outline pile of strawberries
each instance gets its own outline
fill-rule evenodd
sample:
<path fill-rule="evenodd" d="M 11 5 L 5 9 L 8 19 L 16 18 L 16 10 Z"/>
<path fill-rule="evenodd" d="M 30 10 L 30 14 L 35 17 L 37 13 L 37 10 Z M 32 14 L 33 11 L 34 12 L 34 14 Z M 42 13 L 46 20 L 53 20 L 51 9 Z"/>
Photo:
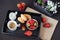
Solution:
<path fill-rule="evenodd" d="M 25 9 L 26 5 L 24 2 L 21 2 L 17 4 L 18 9 L 21 11 L 23 11 Z"/>
<path fill-rule="evenodd" d="M 28 26 L 27 24 L 28 28 L 33 29 L 35 29 L 37 26 L 36 20 L 35 22 L 33 19 L 32 19 L 27 22 Z M 35 25 L 34 26 L 34 24 L 35 24 Z"/>

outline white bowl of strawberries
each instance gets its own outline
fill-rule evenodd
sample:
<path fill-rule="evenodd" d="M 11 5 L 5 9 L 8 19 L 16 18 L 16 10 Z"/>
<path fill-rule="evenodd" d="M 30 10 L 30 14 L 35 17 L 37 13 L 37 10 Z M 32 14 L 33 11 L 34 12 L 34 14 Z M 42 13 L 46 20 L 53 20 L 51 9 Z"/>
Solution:
<path fill-rule="evenodd" d="M 26 24 L 27 28 L 30 30 L 34 30 L 38 28 L 38 21 L 34 19 L 30 19 L 32 20 L 28 20 Z"/>

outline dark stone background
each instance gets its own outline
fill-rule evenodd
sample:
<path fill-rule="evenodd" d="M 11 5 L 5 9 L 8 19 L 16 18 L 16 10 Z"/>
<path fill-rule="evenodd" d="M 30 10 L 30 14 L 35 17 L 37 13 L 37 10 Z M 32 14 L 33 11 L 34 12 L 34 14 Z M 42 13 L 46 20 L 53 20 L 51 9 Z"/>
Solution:
<path fill-rule="evenodd" d="M 35 39 L 24 39 L 24 38 L 16 37 L 16 36 L 9 36 L 9 35 L 4 35 L 4 34 L 1 34 L 2 27 L 4 26 L 4 21 L 5 21 L 6 15 L 8 10 L 18 10 L 16 5 L 15 5 L 21 1 L 23 1 L 27 3 L 27 5 L 30 4 L 30 7 L 32 3 L 31 2 L 32 2 L 32 0 L 0 0 L 0 40 L 38 40 L 38 38 Z M 53 35 L 52 40 L 60 40 L 60 12 L 57 13 L 56 15 L 53 16 L 53 18 L 57 19 L 59 22 L 57 26 Z M 60 8 L 58 8 L 58 11 L 60 10 Z M 55 2 L 59 0 L 56 0 L 56 1 L 54 0 Z M 31 4 L 30 4 L 31 3 Z M 33 5 L 32 5 L 33 6 Z"/>

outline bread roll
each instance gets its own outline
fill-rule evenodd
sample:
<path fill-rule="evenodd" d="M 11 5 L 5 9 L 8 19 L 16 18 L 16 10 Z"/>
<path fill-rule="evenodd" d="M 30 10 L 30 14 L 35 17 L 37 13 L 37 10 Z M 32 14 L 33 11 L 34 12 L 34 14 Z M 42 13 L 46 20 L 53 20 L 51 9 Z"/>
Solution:
<path fill-rule="evenodd" d="M 25 21 L 27 21 L 27 19 L 25 15 L 21 14 L 21 18 Z"/>
<path fill-rule="evenodd" d="M 18 21 L 22 23 L 26 23 L 25 22 L 21 17 L 18 17 Z"/>
<path fill-rule="evenodd" d="M 32 18 L 31 17 L 29 14 L 24 14 L 24 17 L 25 15 L 28 20 Z"/>

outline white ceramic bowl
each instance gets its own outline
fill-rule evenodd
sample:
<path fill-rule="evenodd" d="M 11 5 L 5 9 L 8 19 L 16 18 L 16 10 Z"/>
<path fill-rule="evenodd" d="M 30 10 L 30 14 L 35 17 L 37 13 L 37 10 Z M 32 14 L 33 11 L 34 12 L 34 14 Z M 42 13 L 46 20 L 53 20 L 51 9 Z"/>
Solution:
<path fill-rule="evenodd" d="M 26 22 L 26 25 L 29 30 L 34 30 L 38 28 L 38 21 L 34 19 L 31 19 L 37 22 L 37 24 L 36 28 L 33 29 L 29 28 L 28 27 Z M 29 19 L 27 22 L 30 21 Z"/>

